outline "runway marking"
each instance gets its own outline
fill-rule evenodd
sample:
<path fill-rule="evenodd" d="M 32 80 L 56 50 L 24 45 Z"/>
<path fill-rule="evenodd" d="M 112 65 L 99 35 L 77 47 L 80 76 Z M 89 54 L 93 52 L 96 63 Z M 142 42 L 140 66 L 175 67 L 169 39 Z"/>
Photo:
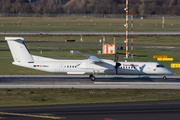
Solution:
<path fill-rule="evenodd" d="M 170 49 L 175 48 L 177 47 L 169 46 L 145 46 L 141 48 L 167 48 Z"/>
<path fill-rule="evenodd" d="M 180 85 L 180 82 L 94 82 L 94 84 L 105 85 Z"/>
<path fill-rule="evenodd" d="M 27 114 L 15 113 L 1 112 L 0 113 L 2 115 L 12 115 L 19 116 L 32 117 L 44 118 L 53 119 L 65 119 L 65 117 L 59 117 L 49 116 L 39 115 Z"/>

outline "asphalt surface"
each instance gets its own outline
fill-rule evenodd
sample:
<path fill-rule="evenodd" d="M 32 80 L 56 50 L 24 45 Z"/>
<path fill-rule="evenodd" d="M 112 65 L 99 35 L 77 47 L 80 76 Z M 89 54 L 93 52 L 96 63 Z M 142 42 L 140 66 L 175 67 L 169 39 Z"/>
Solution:
<path fill-rule="evenodd" d="M 126 103 L 122 103 L 100 104 L 91 104 L 69 105 L 64 105 L 46 106 L 42 106 L 22 107 L 8 107 L 0 108 L 0 119 L 13 120 L 32 120 L 30 119 L 37 120 L 59 119 L 70 120 L 179 120 L 180 118 L 180 100 L 177 100 L 173 101 L 162 101 L 146 102 Z"/>
<path fill-rule="evenodd" d="M 125 32 L 0 32 L 0 35 L 124 35 L 127 33 Z M 133 32 L 134 35 L 180 35 L 180 32 Z"/>
<path fill-rule="evenodd" d="M 0 88 L 75 88 L 90 89 L 94 88 L 99 89 L 115 89 L 119 88 L 128 89 L 180 89 L 180 76 L 167 76 L 167 79 L 165 80 L 162 79 L 163 76 L 115 76 L 107 75 L 109 76 L 101 75 L 96 76 L 96 81 L 91 81 L 89 77 L 88 76 L 90 75 L 53 75 L 55 76 L 47 75 L 41 75 L 43 76 L 37 75 L 1 75 L 0 78 Z"/>

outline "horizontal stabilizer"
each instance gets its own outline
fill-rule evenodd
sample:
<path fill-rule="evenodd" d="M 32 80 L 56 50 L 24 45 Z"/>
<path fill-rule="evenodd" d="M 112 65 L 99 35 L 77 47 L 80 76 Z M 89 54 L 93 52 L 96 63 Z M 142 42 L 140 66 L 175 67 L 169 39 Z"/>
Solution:
<path fill-rule="evenodd" d="M 5 40 L 9 41 L 10 39 L 10 41 L 21 40 L 23 41 L 25 39 L 21 37 L 5 37 Z"/>

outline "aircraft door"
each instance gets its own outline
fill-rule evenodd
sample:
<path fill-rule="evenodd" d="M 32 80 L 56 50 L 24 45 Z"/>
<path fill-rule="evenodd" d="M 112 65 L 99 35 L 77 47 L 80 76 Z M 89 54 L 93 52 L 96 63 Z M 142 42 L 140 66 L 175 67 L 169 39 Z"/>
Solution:
<path fill-rule="evenodd" d="M 59 70 L 60 72 L 64 72 L 64 65 L 62 64 L 60 64 L 60 69 Z"/>

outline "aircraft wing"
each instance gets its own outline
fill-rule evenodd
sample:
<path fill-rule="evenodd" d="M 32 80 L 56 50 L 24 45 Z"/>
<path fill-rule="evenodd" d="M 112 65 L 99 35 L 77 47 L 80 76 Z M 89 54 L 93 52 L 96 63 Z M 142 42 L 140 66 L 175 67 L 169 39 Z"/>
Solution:
<path fill-rule="evenodd" d="M 78 65 L 76 65 L 80 68 L 84 68 L 85 69 L 89 68 L 92 69 L 92 66 L 90 64 L 102 63 L 104 61 L 100 59 L 95 56 L 90 56 L 89 59 L 86 60 L 82 62 Z"/>
<path fill-rule="evenodd" d="M 95 56 L 90 56 L 88 60 L 89 61 L 93 63 L 100 63 L 104 61 L 100 59 Z"/>

